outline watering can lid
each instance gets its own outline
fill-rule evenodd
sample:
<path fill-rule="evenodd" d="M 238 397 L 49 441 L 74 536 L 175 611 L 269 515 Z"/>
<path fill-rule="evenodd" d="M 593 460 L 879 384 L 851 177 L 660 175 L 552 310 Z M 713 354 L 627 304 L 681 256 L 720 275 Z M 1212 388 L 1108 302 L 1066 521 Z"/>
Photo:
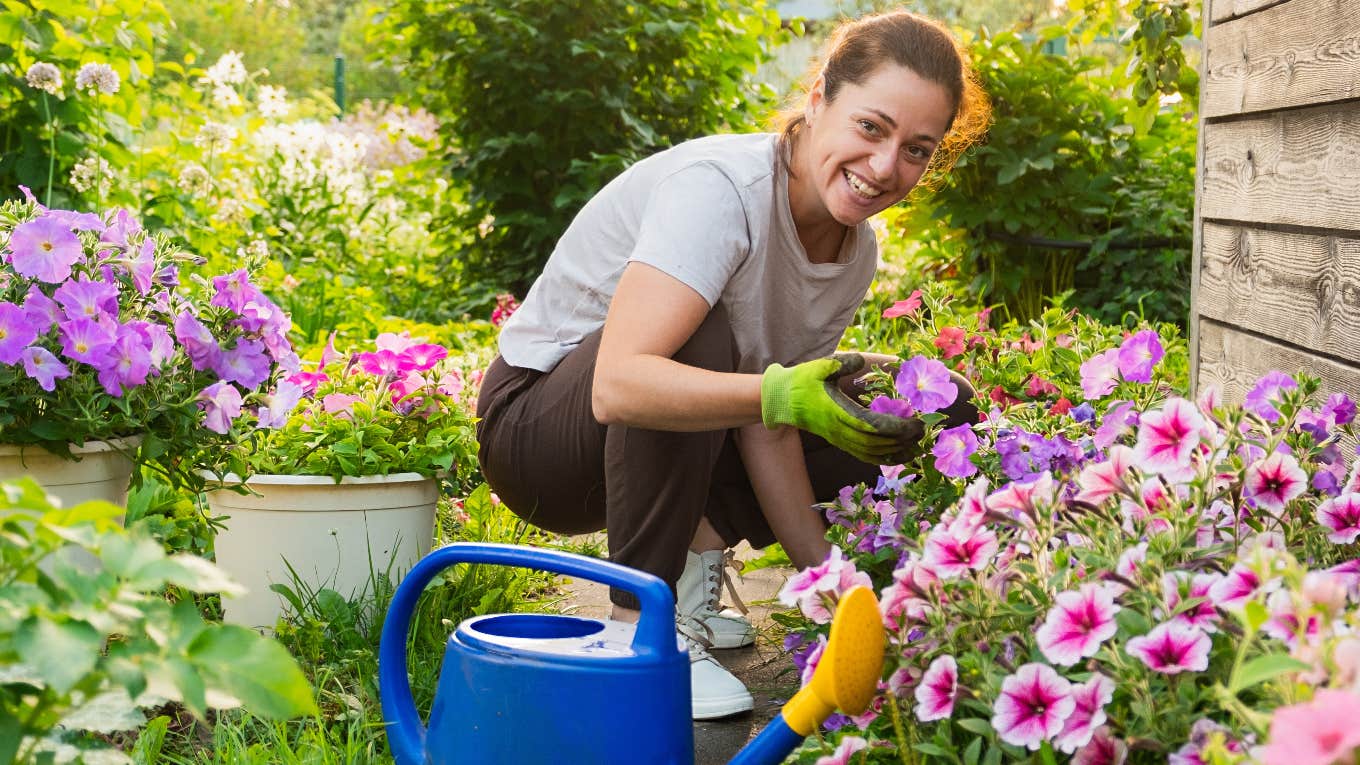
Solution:
<path fill-rule="evenodd" d="M 637 657 L 633 647 L 636 625 L 607 619 L 591 619 L 569 616 L 537 614 L 499 614 L 471 618 L 461 622 L 452 638 L 479 649 L 507 655 L 528 654 L 544 657 L 555 657 L 591 660 Z"/>

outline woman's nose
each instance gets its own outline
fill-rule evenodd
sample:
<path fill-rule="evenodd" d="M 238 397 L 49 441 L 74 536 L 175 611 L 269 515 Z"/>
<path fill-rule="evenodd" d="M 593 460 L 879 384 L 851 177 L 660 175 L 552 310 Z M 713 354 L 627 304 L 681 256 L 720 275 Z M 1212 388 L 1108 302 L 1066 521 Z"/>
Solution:
<path fill-rule="evenodd" d="M 889 180 L 894 172 L 896 161 L 896 151 L 890 148 L 884 148 L 876 151 L 869 157 L 869 166 L 874 175 L 873 181 L 880 182 Z"/>

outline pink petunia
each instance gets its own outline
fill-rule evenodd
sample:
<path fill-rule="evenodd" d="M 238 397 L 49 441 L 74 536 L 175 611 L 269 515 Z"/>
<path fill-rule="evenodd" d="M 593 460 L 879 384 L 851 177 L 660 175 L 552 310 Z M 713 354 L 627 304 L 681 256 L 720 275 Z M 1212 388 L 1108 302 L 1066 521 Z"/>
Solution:
<path fill-rule="evenodd" d="M 849 765 L 851 758 L 854 754 L 866 749 L 869 745 L 866 739 L 856 736 L 847 736 L 840 741 L 832 755 L 822 756 L 816 761 L 815 765 Z"/>
<path fill-rule="evenodd" d="M 1244 481 L 1243 496 L 1254 500 L 1257 506 L 1275 513 L 1281 512 L 1287 503 L 1302 494 L 1308 487 L 1308 476 L 1293 457 L 1279 452 L 1275 452 L 1248 468 Z"/>
<path fill-rule="evenodd" d="M 201 391 L 197 396 L 198 406 L 205 412 L 204 427 L 220 434 L 229 433 L 232 421 L 241 414 L 242 399 L 236 388 L 226 381 L 219 381 Z"/>
<path fill-rule="evenodd" d="M 1206 429 L 1206 420 L 1193 404 L 1181 398 L 1170 398 L 1161 409 L 1145 412 L 1141 417 L 1134 454 L 1136 464 L 1145 471 L 1154 472 L 1174 480 L 1184 480 L 1193 474 L 1194 467 L 1191 460 Z"/>
<path fill-rule="evenodd" d="M 1079 490 L 1074 499 L 1098 506 L 1115 493 L 1129 493 L 1130 489 L 1125 480 L 1128 469 L 1133 462 L 1133 450 L 1123 445 L 1116 445 L 1109 450 L 1108 457 L 1105 461 L 1089 464 L 1083 468 L 1077 479 Z"/>
<path fill-rule="evenodd" d="M 1127 758 L 1128 748 L 1124 741 L 1113 736 L 1107 727 L 1102 726 L 1095 731 L 1090 741 L 1073 755 L 1070 765 L 1123 765 Z"/>
<path fill-rule="evenodd" d="M 400 353 L 403 358 L 408 359 L 414 371 L 426 371 L 432 368 L 440 361 L 448 356 L 448 350 L 444 347 L 436 344 L 423 343 L 411 345 Z"/>
<path fill-rule="evenodd" d="M 1213 587 L 1223 576 L 1211 573 L 1197 574 L 1192 577 L 1187 576 L 1184 572 L 1168 572 L 1162 577 L 1163 596 L 1168 614 L 1174 614 L 1172 621 L 1186 626 L 1195 627 L 1212 634 L 1218 631 L 1219 618 L 1211 592 Z M 1198 604 L 1187 608 L 1179 613 L 1175 613 L 1184 600 L 1201 600 Z"/>
<path fill-rule="evenodd" d="M 1101 449 L 1107 448 L 1116 442 L 1128 431 L 1130 426 L 1136 425 L 1139 419 L 1139 415 L 1134 409 L 1134 402 L 1126 401 L 1112 406 L 1107 410 L 1093 437 L 1094 444 Z"/>
<path fill-rule="evenodd" d="M 1284 642 L 1292 648 L 1298 643 L 1300 636 L 1311 642 L 1321 631 L 1321 621 L 1318 614 L 1309 612 L 1296 603 L 1292 594 L 1287 590 L 1276 590 L 1267 597 L 1266 605 L 1269 616 L 1261 628 L 1262 632 Z"/>
<path fill-rule="evenodd" d="M 1144 330 L 1134 334 L 1125 340 L 1118 350 L 1118 364 L 1119 370 L 1124 379 L 1135 382 L 1147 383 L 1151 381 L 1152 370 L 1165 354 L 1157 332 L 1153 330 Z"/>
<path fill-rule="evenodd" d="M 1095 655 L 1102 643 L 1112 637 L 1118 631 L 1114 616 L 1122 609 L 1114 601 L 1112 594 L 1098 583 L 1082 584 L 1079 590 L 1062 592 L 1056 596 L 1054 606 L 1050 609 L 1043 624 L 1036 630 L 1036 641 L 1045 658 L 1057 665 L 1072 666 L 1083 658 Z"/>
<path fill-rule="evenodd" d="M 1355 723 L 1360 717 L 1360 696 L 1348 691 L 1329 689 L 1319 689 L 1311 701 L 1277 709 L 1272 716 L 1268 743 L 1261 751 L 1262 762 L 1266 765 L 1332 765 L 1332 763 L 1353 761 L 1360 744 L 1360 726 Z"/>
<path fill-rule="evenodd" d="M 399 352 L 387 349 L 383 349 L 375 352 L 363 352 L 356 355 L 355 360 L 355 366 L 362 371 L 375 376 L 384 377 L 397 374 L 402 371 L 402 358 Z"/>
<path fill-rule="evenodd" d="M 10 257 L 9 261 L 15 272 L 23 276 L 54 284 L 65 281 L 71 275 L 71 267 L 85 255 L 80 240 L 71 228 L 50 214 L 20 224 L 13 229 L 9 241 Z"/>
<path fill-rule="evenodd" d="M 933 342 L 934 346 L 941 350 L 944 359 L 948 359 L 963 353 L 965 348 L 966 331 L 960 327 L 946 326 L 940 330 L 939 334 Z"/>
<path fill-rule="evenodd" d="M 919 289 L 912 292 L 907 299 L 895 302 L 894 305 L 885 310 L 882 315 L 882 318 L 888 319 L 914 315 L 918 311 L 922 304 L 921 292 Z"/>
<path fill-rule="evenodd" d="M 1165 674 L 1175 674 L 1185 671 L 1201 672 L 1207 668 L 1209 652 L 1212 644 L 1211 638 L 1201 630 L 1172 622 L 1164 622 L 1145 635 L 1129 639 L 1126 644 L 1126 651 L 1154 671 Z"/>
<path fill-rule="evenodd" d="M 1347 493 L 1327 500 L 1319 504 L 1315 511 L 1315 517 L 1319 523 L 1329 529 L 1328 539 L 1337 544 L 1351 544 L 1360 534 L 1360 493 Z"/>
<path fill-rule="evenodd" d="M 323 411 L 329 414 L 348 416 L 352 413 L 353 404 L 361 400 L 360 396 L 347 394 L 335 393 L 326 395 L 322 399 L 322 403 Z"/>
<path fill-rule="evenodd" d="M 1243 563 L 1237 563 L 1227 573 L 1210 587 L 1209 595 L 1215 605 L 1226 610 L 1237 610 L 1243 608 L 1248 600 L 1255 594 L 1261 585 L 1260 579 L 1253 569 Z"/>
<path fill-rule="evenodd" d="M 1086 683 L 1072 685 L 1072 695 L 1075 705 L 1071 715 L 1066 721 L 1062 730 L 1053 741 L 1055 748 L 1066 753 L 1072 753 L 1088 744 L 1107 719 L 1104 708 L 1113 698 L 1115 684 L 1112 679 L 1096 672 Z"/>
<path fill-rule="evenodd" d="M 998 542 L 996 533 L 984 527 L 967 530 L 937 525 L 927 536 L 922 559 L 942 579 L 952 579 L 964 575 L 969 569 L 978 570 L 984 569 L 998 550 Z"/>
<path fill-rule="evenodd" d="M 299 386 L 305 395 L 309 397 L 315 394 L 320 384 L 329 381 L 329 376 L 322 372 L 297 372 L 287 378 L 287 381 Z"/>
<path fill-rule="evenodd" d="M 958 670 L 955 658 L 947 654 L 936 658 L 930 664 L 914 692 L 917 703 L 915 710 L 917 718 L 923 723 L 951 717 L 958 690 Z"/>
<path fill-rule="evenodd" d="M 1113 392 L 1119 378 L 1118 355 L 1120 350 L 1112 348 L 1089 359 L 1080 365 L 1081 383 L 1083 394 L 1088 400 L 1097 400 Z"/>
<path fill-rule="evenodd" d="M 827 598 L 836 598 L 845 591 L 856 585 L 872 586 L 867 573 L 857 571 L 854 562 L 844 559 L 840 548 L 833 546 L 827 559 L 820 564 L 800 571 L 789 579 L 779 593 L 779 601 L 786 605 L 798 605 L 803 614 L 816 623 L 825 624 L 831 622 L 832 614 L 826 603 Z"/>
<path fill-rule="evenodd" d="M 1034 517 L 1039 506 L 1049 506 L 1053 502 L 1054 490 L 1054 482 L 1051 474 L 1046 470 L 1033 480 L 1028 482 L 1013 481 L 987 497 L 987 504 L 991 509 L 1002 512 L 1009 511 L 1017 518 L 1022 514 Z"/>
<path fill-rule="evenodd" d="M 1071 683 L 1062 677 L 1050 666 L 1040 663 L 1027 663 L 1018 668 L 1016 672 L 1003 680 L 1001 691 L 994 704 L 991 722 L 1001 740 L 1007 743 L 1035 750 L 1061 732 L 1067 719 L 1075 709 Z"/>

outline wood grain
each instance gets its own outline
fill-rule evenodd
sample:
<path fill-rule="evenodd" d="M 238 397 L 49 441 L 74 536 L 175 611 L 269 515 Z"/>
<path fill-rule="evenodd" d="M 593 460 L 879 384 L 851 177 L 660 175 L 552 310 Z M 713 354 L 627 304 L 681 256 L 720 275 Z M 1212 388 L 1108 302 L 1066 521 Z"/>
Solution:
<path fill-rule="evenodd" d="M 1277 370 L 1291 374 L 1304 371 L 1321 379 L 1323 395 L 1344 391 L 1355 399 L 1360 399 L 1360 368 L 1312 356 L 1296 348 L 1249 335 L 1215 321 L 1201 320 L 1199 354 L 1199 391 L 1208 385 L 1219 385 L 1225 401 L 1240 403 L 1262 375 L 1271 370 Z"/>
<path fill-rule="evenodd" d="M 1360 239 L 1297 234 L 1205 223 L 1202 236 L 1203 245 L 1198 269 L 1197 314 L 1276 338 L 1302 348 L 1316 350 L 1360 365 Z"/>
<path fill-rule="evenodd" d="M 1360 107 L 1332 106 L 1281 112 L 1244 120 L 1202 124 L 1205 141 L 1201 210 L 1202 218 L 1325 228 L 1343 232 L 1360 230 Z"/>
<path fill-rule="evenodd" d="M 1285 0 L 1211 0 L 1206 0 L 1209 8 L 1208 15 L 1214 23 L 1223 22 L 1235 17 L 1243 16 L 1280 3 Z"/>
<path fill-rule="evenodd" d="M 1249 16 L 1210 27 L 1205 34 L 1205 68 L 1201 100 L 1201 115 L 1207 118 L 1331 102 L 1360 97 L 1360 4 L 1352 0 L 1293 0 Z"/>

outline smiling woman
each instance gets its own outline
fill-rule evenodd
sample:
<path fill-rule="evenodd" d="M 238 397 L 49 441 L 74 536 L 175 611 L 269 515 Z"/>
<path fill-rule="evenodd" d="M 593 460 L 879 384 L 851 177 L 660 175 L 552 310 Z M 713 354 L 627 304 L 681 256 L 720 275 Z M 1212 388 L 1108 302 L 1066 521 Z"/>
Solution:
<path fill-rule="evenodd" d="M 838 31 L 809 82 L 807 97 L 777 133 L 715 136 L 688 141 L 635 164 L 600 191 L 573 220 L 523 304 L 501 329 L 500 355 L 486 372 L 478 404 L 480 455 L 485 477 L 509 508 L 534 524 L 568 534 L 607 528 L 612 560 L 658 575 L 676 588 L 678 628 L 690 643 L 694 717 L 707 719 L 750 710 L 753 701 L 741 683 L 708 655 L 707 648 L 737 648 L 753 641 L 751 624 L 718 603 L 724 550 L 744 539 L 757 548 L 778 540 L 799 567 L 822 562 L 829 549 L 820 515 L 808 508 L 847 485 L 876 478 L 880 464 L 896 464 L 917 448 L 923 423 L 863 408 L 852 397 L 855 377 L 872 364 L 896 362 L 892 357 L 832 356 L 876 272 L 878 247 L 867 218 L 902 200 L 933 167 L 944 168 L 986 125 L 987 106 L 956 43 L 938 24 L 901 11 L 851 22 Z M 974 420 L 971 387 L 955 376 L 959 398 L 947 412 L 946 427 Z M 612 592 L 616 619 L 636 618 L 628 592 Z"/>

